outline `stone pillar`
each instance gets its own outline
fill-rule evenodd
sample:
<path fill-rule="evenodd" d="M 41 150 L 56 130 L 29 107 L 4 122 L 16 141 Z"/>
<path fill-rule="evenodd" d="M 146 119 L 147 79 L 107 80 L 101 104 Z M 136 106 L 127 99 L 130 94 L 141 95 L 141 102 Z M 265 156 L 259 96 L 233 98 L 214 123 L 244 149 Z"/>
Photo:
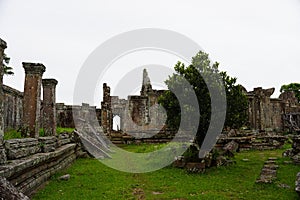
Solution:
<path fill-rule="evenodd" d="M 7 47 L 5 40 L 4 42 L 0 37 L 0 164 L 2 164 L 6 162 L 6 158 L 5 151 L 3 147 L 4 126 L 4 108 L 3 102 L 4 104 L 3 84 L 3 61 L 4 51 Z"/>
<path fill-rule="evenodd" d="M 103 100 L 101 103 L 101 124 L 103 128 L 104 132 L 105 133 L 109 135 L 112 129 L 113 124 L 112 123 L 112 114 L 111 103 L 110 88 L 105 82 L 103 85 Z"/>
<path fill-rule="evenodd" d="M 41 90 L 42 76 L 45 71 L 45 67 L 43 64 L 37 63 L 27 63 L 23 62 L 23 67 L 25 70 L 25 83 L 24 88 L 23 111 L 23 134 L 27 134 L 25 135 L 28 136 L 35 138 L 39 137 L 40 121 L 41 94 Z"/>
<path fill-rule="evenodd" d="M 43 93 L 43 126 L 45 134 L 45 136 L 55 136 L 56 134 L 56 90 L 57 80 L 53 79 L 42 79 Z"/>

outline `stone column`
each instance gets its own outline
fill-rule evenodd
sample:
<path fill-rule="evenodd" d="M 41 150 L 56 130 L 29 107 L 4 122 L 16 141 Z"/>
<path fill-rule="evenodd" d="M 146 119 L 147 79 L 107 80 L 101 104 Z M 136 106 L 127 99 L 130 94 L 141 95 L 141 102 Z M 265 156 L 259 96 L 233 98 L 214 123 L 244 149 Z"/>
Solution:
<path fill-rule="evenodd" d="M 56 90 L 57 80 L 53 79 L 42 79 L 43 93 L 43 126 L 45 134 L 45 136 L 55 136 L 56 134 Z"/>
<path fill-rule="evenodd" d="M 104 132 L 105 133 L 109 135 L 112 129 L 112 114 L 111 103 L 110 88 L 105 82 L 103 85 L 103 100 L 101 103 L 101 124 L 103 128 Z"/>
<path fill-rule="evenodd" d="M 23 111 L 23 134 L 27 134 L 25 135 L 35 138 L 39 137 L 40 121 L 41 94 L 41 90 L 42 76 L 45 71 L 45 67 L 43 64 L 37 63 L 27 63 L 23 62 L 23 67 L 25 70 L 25 83 L 24 88 Z"/>
<path fill-rule="evenodd" d="M 4 101 L 3 86 L 3 61 L 4 51 L 7 47 L 5 40 L 4 42 L 0 37 L 0 164 L 2 164 L 6 162 L 6 158 L 5 151 L 3 147 L 4 126 L 4 110 L 3 105 Z"/>

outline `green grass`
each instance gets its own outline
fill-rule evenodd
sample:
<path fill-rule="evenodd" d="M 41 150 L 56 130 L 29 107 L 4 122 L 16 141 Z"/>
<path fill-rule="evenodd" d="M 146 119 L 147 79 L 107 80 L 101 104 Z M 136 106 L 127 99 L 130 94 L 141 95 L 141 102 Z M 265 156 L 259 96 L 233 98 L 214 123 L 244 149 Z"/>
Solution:
<path fill-rule="evenodd" d="M 14 129 L 12 129 L 4 133 L 4 140 L 14 139 L 23 138 L 24 138 L 21 134 L 21 132 Z M 57 127 L 56 131 L 58 135 L 62 133 L 72 133 L 74 130 L 74 128 L 67 128 Z M 39 132 L 40 137 L 43 137 L 45 135 L 44 130 L 42 127 Z"/>
<path fill-rule="evenodd" d="M 3 136 L 4 140 L 15 139 L 19 138 L 23 138 L 20 131 L 19 133 L 17 130 L 12 129 L 4 133 L 4 138 Z"/>
<path fill-rule="evenodd" d="M 57 127 L 56 131 L 58 135 L 62 133 L 71 133 L 76 129 L 74 128 L 69 128 Z"/>
<path fill-rule="evenodd" d="M 294 183 L 297 172 L 300 171 L 300 167 L 292 164 L 283 164 L 289 158 L 281 158 L 282 150 L 274 150 L 272 151 L 251 151 L 239 153 L 234 158 L 236 164 L 230 166 L 217 168 L 215 167 L 209 169 L 203 174 L 189 174 L 185 170 L 174 168 L 170 166 L 154 172 L 141 174 L 134 174 L 117 171 L 106 166 L 94 159 L 79 159 L 69 168 L 53 176 L 48 184 L 33 197 L 33 199 L 117 199 L 201 199 L 280 199 L 284 200 L 289 199 L 298 199 L 298 196 L 294 190 Z M 269 157 L 278 157 L 277 163 L 279 166 L 277 173 L 278 178 L 273 184 L 256 184 L 255 181 L 259 176 L 265 160 Z M 157 145 L 131 145 L 122 147 L 131 151 L 135 150 L 139 152 L 158 148 Z M 70 181 L 59 181 L 58 177 L 68 172 L 71 176 Z M 280 184 L 287 184 L 291 188 L 281 188 L 277 186 Z M 243 161 L 243 159 L 248 159 L 248 161 Z"/>

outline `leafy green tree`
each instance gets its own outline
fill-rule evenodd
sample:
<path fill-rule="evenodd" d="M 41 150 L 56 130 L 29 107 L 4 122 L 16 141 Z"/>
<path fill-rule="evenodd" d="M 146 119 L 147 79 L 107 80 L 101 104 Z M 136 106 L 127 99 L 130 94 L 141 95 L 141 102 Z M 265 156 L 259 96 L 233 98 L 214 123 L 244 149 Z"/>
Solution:
<path fill-rule="evenodd" d="M 225 127 L 234 128 L 240 128 L 247 123 L 248 116 L 247 112 L 248 104 L 248 99 L 246 95 L 245 94 L 243 86 L 239 85 L 236 84 L 237 78 L 233 78 L 229 76 L 228 76 L 226 72 L 220 72 L 220 73 L 222 77 L 226 93 L 227 107 L 226 117 L 225 122 Z"/>
<path fill-rule="evenodd" d="M 181 117 L 181 111 L 178 100 L 173 92 L 176 88 L 180 88 L 183 83 L 183 79 L 187 80 L 196 94 L 200 113 L 200 119 L 195 142 L 201 146 L 209 126 L 211 118 L 211 101 L 209 89 L 204 79 L 200 74 L 209 77 L 214 74 L 218 74 L 222 78 L 224 85 L 226 94 L 227 106 L 226 118 L 225 125 L 234 128 L 239 128 L 245 124 L 247 117 L 246 109 L 247 109 L 248 102 L 247 98 L 243 92 L 241 86 L 236 84 L 236 78 L 232 78 L 225 72 L 219 72 L 218 67 L 220 63 L 211 64 L 207 53 L 200 51 L 196 56 L 192 58 L 192 64 L 186 67 L 183 63 L 179 62 L 176 64 L 174 68 L 177 73 L 170 76 L 165 82 L 167 85 L 169 90 L 159 97 L 159 102 L 167 111 L 167 126 L 174 129 L 178 129 Z M 212 79 L 209 84 L 215 84 Z M 212 87 L 219 87 L 217 84 Z"/>
<path fill-rule="evenodd" d="M 3 60 L 3 71 L 4 75 L 14 75 L 14 72 L 12 71 L 13 69 L 12 67 L 8 66 L 10 61 L 10 58 L 5 54 L 4 53 Z"/>
<path fill-rule="evenodd" d="M 281 92 L 289 91 L 293 91 L 294 92 L 296 97 L 298 98 L 298 102 L 300 102 L 300 83 L 291 83 L 287 85 L 282 85 L 280 91 Z"/>

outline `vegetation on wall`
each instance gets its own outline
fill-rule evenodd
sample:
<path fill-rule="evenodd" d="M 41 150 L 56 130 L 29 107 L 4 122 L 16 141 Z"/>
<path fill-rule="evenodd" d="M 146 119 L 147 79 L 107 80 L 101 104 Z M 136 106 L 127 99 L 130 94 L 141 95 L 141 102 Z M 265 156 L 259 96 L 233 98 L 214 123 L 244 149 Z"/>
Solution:
<path fill-rule="evenodd" d="M 280 91 L 281 92 L 292 91 L 294 92 L 296 97 L 298 98 L 298 102 L 300 102 L 300 83 L 289 83 L 291 84 L 283 85 L 281 86 Z"/>
<path fill-rule="evenodd" d="M 12 71 L 13 69 L 12 67 L 8 66 L 10 61 L 10 59 L 5 53 L 3 56 L 3 71 L 4 75 L 14 75 L 14 72 Z"/>

